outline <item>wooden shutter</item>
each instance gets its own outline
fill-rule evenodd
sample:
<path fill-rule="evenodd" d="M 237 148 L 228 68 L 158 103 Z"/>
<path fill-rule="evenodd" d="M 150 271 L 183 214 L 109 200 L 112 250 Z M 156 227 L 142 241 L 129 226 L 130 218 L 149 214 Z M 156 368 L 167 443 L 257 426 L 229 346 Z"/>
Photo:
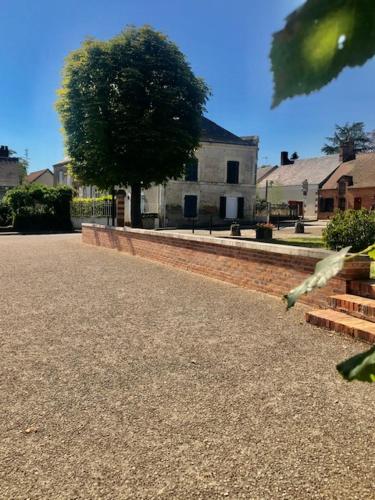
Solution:
<path fill-rule="evenodd" d="M 226 213 L 226 197 L 220 197 L 220 213 L 219 211 L 220 218 L 225 219 Z"/>
<path fill-rule="evenodd" d="M 241 219 L 244 217 L 244 199 L 243 197 L 239 197 L 238 200 L 238 212 L 237 216 L 240 220 Z"/>
<path fill-rule="evenodd" d="M 197 215 L 197 196 L 195 195 L 186 195 L 184 199 L 184 217 L 190 218 L 198 216 Z"/>
<path fill-rule="evenodd" d="M 227 183 L 234 184 L 238 184 L 239 180 L 239 162 L 237 161 L 228 161 L 227 164 Z"/>
<path fill-rule="evenodd" d="M 186 181 L 190 181 L 197 182 L 198 178 L 198 160 L 196 159 L 191 159 L 187 164 L 185 169 L 186 171 L 185 179 Z"/>

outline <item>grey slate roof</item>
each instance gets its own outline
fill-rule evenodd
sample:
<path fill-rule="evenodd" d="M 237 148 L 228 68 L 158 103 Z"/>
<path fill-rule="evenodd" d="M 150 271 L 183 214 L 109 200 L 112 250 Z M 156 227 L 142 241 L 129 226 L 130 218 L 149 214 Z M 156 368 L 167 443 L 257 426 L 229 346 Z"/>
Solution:
<path fill-rule="evenodd" d="M 259 183 L 265 178 L 274 170 L 278 168 L 277 166 L 268 165 L 266 166 L 262 166 L 257 169 L 257 183 Z"/>
<path fill-rule="evenodd" d="M 248 145 L 257 146 L 258 140 L 257 136 L 251 136 L 245 139 L 242 138 L 232 133 L 205 117 L 202 117 L 201 132 L 201 142 L 212 142 L 233 144 L 244 145 L 244 146 Z"/>
<path fill-rule="evenodd" d="M 258 186 L 262 187 L 266 185 L 266 181 L 272 181 L 278 185 L 287 186 L 300 186 L 306 178 L 311 185 L 320 185 L 326 181 L 330 176 L 340 165 L 339 155 L 331 155 L 313 158 L 303 159 L 296 160 L 294 164 L 279 167 L 268 175 L 268 176 L 259 182 Z"/>

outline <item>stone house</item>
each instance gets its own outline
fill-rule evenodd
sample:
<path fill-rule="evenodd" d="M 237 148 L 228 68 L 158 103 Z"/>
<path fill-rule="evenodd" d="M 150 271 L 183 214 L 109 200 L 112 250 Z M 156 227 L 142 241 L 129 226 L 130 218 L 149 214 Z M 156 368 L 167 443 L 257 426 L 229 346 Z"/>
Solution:
<path fill-rule="evenodd" d="M 96 198 L 97 196 L 101 196 L 101 194 L 95 186 L 86 186 L 82 185 L 73 179 L 69 172 L 68 167 L 70 160 L 69 158 L 63 158 L 65 159 L 53 165 L 53 183 L 55 186 L 60 185 L 66 185 L 70 187 L 75 188 L 79 197 L 84 198 Z"/>
<path fill-rule="evenodd" d="M 50 169 L 47 169 L 49 168 L 41 170 L 32 172 L 26 176 L 26 182 L 30 184 L 42 184 L 48 186 L 53 186 L 54 184 L 54 176 Z"/>
<path fill-rule="evenodd" d="M 11 155 L 7 146 L 0 146 L 0 201 L 8 189 L 18 186 L 21 182 L 24 171 L 22 166 L 18 158 L 9 156 Z"/>
<path fill-rule="evenodd" d="M 257 184 L 257 196 L 261 199 L 265 199 L 272 204 L 284 204 L 294 208 L 300 217 L 303 213 L 309 219 L 318 219 L 319 195 L 319 191 L 323 185 L 337 169 L 342 161 L 338 154 L 313 158 L 290 160 L 287 152 L 282 152 L 281 157 L 280 166 L 265 173 Z M 308 192 L 304 192 L 303 185 L 307 180 Z"/>
<path fill-rule="evenodd" d="M 142 211 L 157 213 L 162 227 L 192 225 L 193 218 L 197 225 L 207 226 L 212 221 L 212 225 L 222 225 L 236 219 L 250 222 L 254 220 L 254 216 L 256 189 L 256 175 L 258 151 L 258 136 L 239 137 L 223 128 L 207 118 L 203 118 L 200 145 L 195 154 L 196 160 L 187 165 L 185 176 L 178 180 L 170 180 L 164 185 L 156 185 L 144 191 L 142 198 Z M 130 199 L 131 193 L 127 193 L 125 208 L 125 220 L 129 223 L 130 211 Z"/>
<path fill-rule="evenodd" d="M 211 222 L 217 225 L 228 223 L 236 218 L 245 221 L 254 221 L 256 186 L 256 175 L 258 151 L 258 136 L 240 137 L 228 131 L 207 118 L 202 118 L 202 128 L 200 145 L 196 152 L 196 160 L 186 167 L 186 174 L 180 180 L 169 180 L 165 185 L 155 185 L 142 192 L 141 209 L 143 213 L 157 213 L 161 227 L 191 225 L 193 218 L 197 225 L 207 225 Z M 66 158 L 53 166 L 55 185 L 62 184 L 73 186 L 73 181 L 67 167 L 70 159 Z M 88 197 L 95 197 L 97 193 L 95 186 L 84 186 L 74 185 L 78 188 L 79 196 Z M 130 223 L 130 206 L 131 190 L 127 187 L 125 201 L 125 222 Z"/>
<path fill-rule="evenodd" d="M 319 218 L 323 219 L 327 219 L 331 217 L 335 210 L 356 209 L 365 208 L 369 210 L 375 208 L 375 152 L 356 154 L 352 153 L 352 159 L 342 163 L 329 179 L 325 182 L 320 190 Z"/>

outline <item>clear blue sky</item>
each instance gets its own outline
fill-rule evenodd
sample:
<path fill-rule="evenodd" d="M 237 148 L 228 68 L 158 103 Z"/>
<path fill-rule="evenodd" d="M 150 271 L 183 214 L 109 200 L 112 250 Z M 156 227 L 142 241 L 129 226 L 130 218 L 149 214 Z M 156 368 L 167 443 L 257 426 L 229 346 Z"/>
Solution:
<path fill-rule="evenodd" d="M 64 59 L 68 52 L 78 47 L 87 34 L 104 40 L 115 35 L 127 24 L 141 25 L 147 23 L 169 35 L 186 55 L 196 74 L 205 78 L 213 93 L 208 105 L 207 116 L 238 135 L 260 135 L 259 163 L 277 163 L 280 150 L 297 151 L 301 157 L 319 155 L 324 137 L 331 134 L 335 123 L 350 121 L 364 121 L 368 130 L 375 129 L 375 95 L 374 91 L 375 59 L 370 60 L 364 67 L 344 71 L 339 78 L 318 93 L 286 101 L 274 110 L 270 110 L 272 91 L 272 79 L 268 57 L 272 33 L 282 28 L 285 16 L 303 1 L 299 0 L 35 0 L 1 0 L 0 65 L 0 144 L 6 144 L 21 154 L 28 148 L 31 162 L 29 171 L 50 167 L 64 156 L 63 142 L 58 119 L 54 105 Z"/>

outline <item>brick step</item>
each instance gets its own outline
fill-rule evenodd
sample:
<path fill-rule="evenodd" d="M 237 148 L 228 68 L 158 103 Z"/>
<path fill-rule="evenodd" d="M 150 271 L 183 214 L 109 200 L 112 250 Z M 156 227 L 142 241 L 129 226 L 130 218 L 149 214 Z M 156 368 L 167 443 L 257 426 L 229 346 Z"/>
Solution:
<path fill-rule="evenodd" d="M 316 326 L 338 332 L 343 333 L 370 343 L 375 343 L 375 323 L 362 319 L 356 318 L 342 312 L 330 309 L 323 310 L 323 308 L 306 313 L 306 321 Z"/>
<path fill-rule="evenodd" d="M 361 280 L 359 281 L 351 281 L 350 284 L 349 289 L 349 293 L 353 294 L 354 295 L 358 295 L 364 297 L 375 299 L 375 280 Z"/>
<path fill-rule="evenodd" d="M 357 318 L 364 319 L 368 321 L 375 322 L 375 300 L 373 299 L 360 296 L 356 295 L 346 294 L 339 295 L 334 295 L 329 298 L 329 303 L 331 307 L 337 311 L 341 311 Z"/>

